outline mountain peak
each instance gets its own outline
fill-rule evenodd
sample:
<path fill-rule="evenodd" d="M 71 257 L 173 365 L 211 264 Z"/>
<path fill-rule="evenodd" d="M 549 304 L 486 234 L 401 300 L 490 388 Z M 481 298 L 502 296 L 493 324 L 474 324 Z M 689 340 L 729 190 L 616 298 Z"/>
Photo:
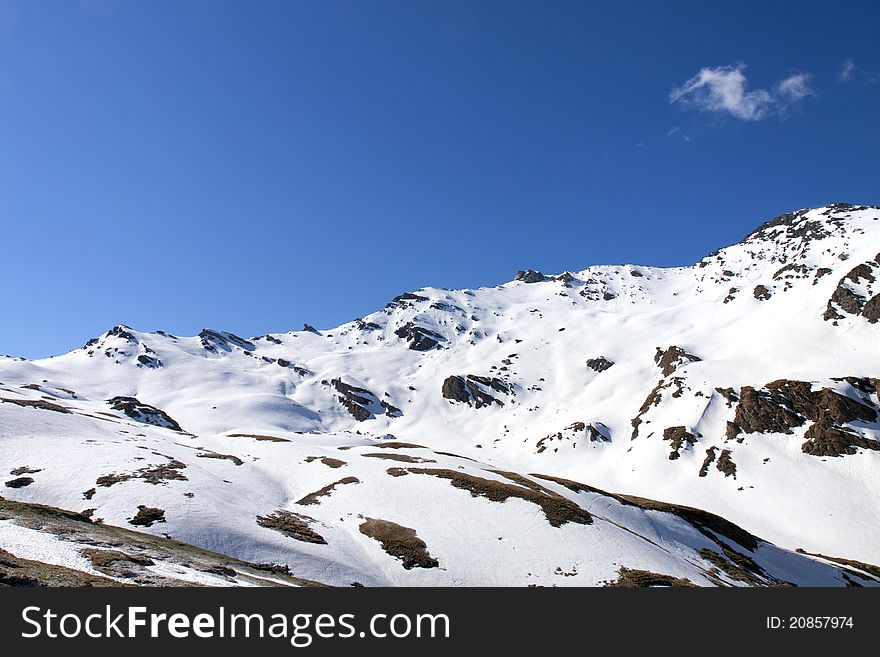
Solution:
<path fill-rule="evenodd" d="M 880 210 L 880 206 L 857 205 L 846 203 L 835 203 L 817 208 L 805 208 L 780 215 L 764 223 L 744 238 L 743 242 L 748 242 L 756 240 L 772 240 L 777 241 L 781 238 L 794 239 L 801 238 L 805 240 L 820 239 L 831 235 L 835 228 L 844 223 L 853 213 L 871 210 Z"/>

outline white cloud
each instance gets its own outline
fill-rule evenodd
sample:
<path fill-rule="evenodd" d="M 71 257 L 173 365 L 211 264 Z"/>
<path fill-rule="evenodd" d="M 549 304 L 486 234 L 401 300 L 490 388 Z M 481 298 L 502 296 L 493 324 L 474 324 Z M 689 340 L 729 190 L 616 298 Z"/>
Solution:
<path fill-rule="evenodd" d="M 854 61 L 849 57 L 845 62 L 838 67 L 837 78 L 838 82 L 847 82 L 852 78 L 856 71 L 856 67 Z"/>
<path fill-rule="evenodd" d="M 815 95 L 815 91 L 809 86 L 811 75 L 800 73 L 791 76 L 781 81 L 777 86 L 777 95 L 795 104 L 807 96 Z"/>
<path fill-rule="evenodd" d="M 701 111 L 726 113 L 744 121 L 757 121 L 775 114 L 784 114 L 788 108 L 815 93 L 809 84 L 810 78 L 809 74 L 800 73 L 792 75 L 778 83 L 772 91 L 763 89 L 748 90 L 748 80 L 743 72 L 746 67 L 743 63 L 735 66 L 709 67 L 701 68 L 697 74 L 682 85 L 673 89 L 669 95 L 670 102 L 694 107 Z"/>

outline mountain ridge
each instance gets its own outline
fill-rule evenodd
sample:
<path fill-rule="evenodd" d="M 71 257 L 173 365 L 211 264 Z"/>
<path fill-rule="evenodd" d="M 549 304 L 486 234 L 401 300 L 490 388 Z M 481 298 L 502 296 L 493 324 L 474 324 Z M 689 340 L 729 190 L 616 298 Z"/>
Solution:
<path fill-rule="evenodd" d="M 880 349 L 876 347 L 880 238 L 880 207 L 836 204 L 784 214 L 760 225 L 743 240 L 708 255 L 691 267 L 597 266 L 552 276 L 526 269 L 503 285 L 467 290 L 424 288 L 396 296 L 384 308 L 337 327 L 243 338 L 214 328 L 189 337 L 116 326 L 72 352 L 43 360 L 0 360 L 0 440 L 5 448 L 0 467 L 44 470 L 8 494 L 17 499 L 76 509 L 89 489 L 106 522 L 125 524 L 139 504 L 164 509 L 175 538 L 251 561 L 281 561 L 285 546 L 265 537 L 273 525 L 304 536 L 303 523 L 327 541 L 324 548 L 308 547 L 286 562 L 312 580 L 331 562 L 336 583 L 364 576 L 367 563 L 380 566 L 367 583 L 527 583 L 528 563 L 490 544 L 503 567 L 482 571 L 438 529 L 444 511 L 418 496 L 432 494 L 471 520 L 457 531 L 468 532 L 477 517 L 506 537 L 524 518 L 506 524 L 456 499 L 462 489 L 475 504 L 500 504 L 506 517 L 515 505 L 551 504 L 541 496 L 573 494 L 565 485 L 549 494 L 529 473 L 587 483 L 595 490 L 704 509 L 784 548 L 878 564 L 880 513 L 878 478 Z M 441 566 L 454 554 L 455 572 L 429 575 L 363 556 L 376 541 L 354 525 L 358 514 L 411 529 Z M 236 511 L 219 536 L 207 533 L 213 506 L 181 495 L 209 490 Z M 615 570 L 588 570 L 582 558 L 565 553 L 581 569 L 563 583 L 611 581 Z M 258 491 L 268 509 L 230 501 L 229 487 Z M 58 455 L 49 446 L 73 433 L 79 437 L 72 454 Z M 388 495 L 392 489 L 422 510 L 414 516 Z M 703 576 L 663 563 L 670 576 L 698 579 Z M 546 549 L 554 534 L 535 529 L 542 538 L 531 549 Z M 62 469 L 78 469 L 77 483 L 63 482 Z M 100 463 L 84 462 L 78 452 L 103 454 Z M 649 572 L 658 562 L 619 564 Z M 298 501 L 324 490 L 301 514 Z M 562 583 L 551 567 L 540 582 Z M 196 463 L 204 482 L 187 484 Z M 393 442 L 413 447 L 382 449 Z M 439 489 L 423 482 L 439 478 Z"/>

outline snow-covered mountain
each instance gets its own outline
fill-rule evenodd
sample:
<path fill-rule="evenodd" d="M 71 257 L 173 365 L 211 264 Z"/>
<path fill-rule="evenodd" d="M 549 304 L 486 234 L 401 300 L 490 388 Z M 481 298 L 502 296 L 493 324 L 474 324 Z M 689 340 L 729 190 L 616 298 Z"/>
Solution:
<path fill-rule="evenodd" d="M 6 501 L 34 502 L 77 511 L 110 525 L 134 526 L 250 562 L 286 564 L 299 577 L 331 584 L 412 585 L 664 583 L 725 584 L 866 584 L 879 582 L 880 516 L 880 324 L 880 208 L 839 204 L 785 214 L 691 267 L 601 266 L 550 276 L 528 269 L 501 286 L 471 290 L 427 288 L 395 297 L 384 309 L 338 327 L 247 338 L 208 328 L 192 338 L 117 326 L 68 354 L 34 361 L 0 357 L 0 464 Z"/>

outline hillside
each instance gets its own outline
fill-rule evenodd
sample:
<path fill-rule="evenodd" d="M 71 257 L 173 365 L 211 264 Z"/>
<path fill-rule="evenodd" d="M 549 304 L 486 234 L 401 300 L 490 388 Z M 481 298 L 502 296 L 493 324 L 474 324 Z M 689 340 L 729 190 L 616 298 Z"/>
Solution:
<path fill-rule="evenodd" d="M 877 574 L 864 564 L 880 563 L 880 451 L 877 416 L 880 405 L 880 208 L 840 204 L 782 215 L 691 267 L 599 266 L 552 276 L 526 269 L 501 286 L 471 290 L 424 289 L 401 294 L 381 310 L 338 327 L 245 338 L 210 328 L 191 338 L 116 326 L 68 354 L 39 360 L 0 357 L 0 463 L 6 500 L 50 505 L 253 562 L 286 564 L 297 577 L 340 585 L 592 585 L 635 582 L 719 584 L 872 584 Z M 850 565 L 800 553 L 796 549 L 851 561 Z"/>

